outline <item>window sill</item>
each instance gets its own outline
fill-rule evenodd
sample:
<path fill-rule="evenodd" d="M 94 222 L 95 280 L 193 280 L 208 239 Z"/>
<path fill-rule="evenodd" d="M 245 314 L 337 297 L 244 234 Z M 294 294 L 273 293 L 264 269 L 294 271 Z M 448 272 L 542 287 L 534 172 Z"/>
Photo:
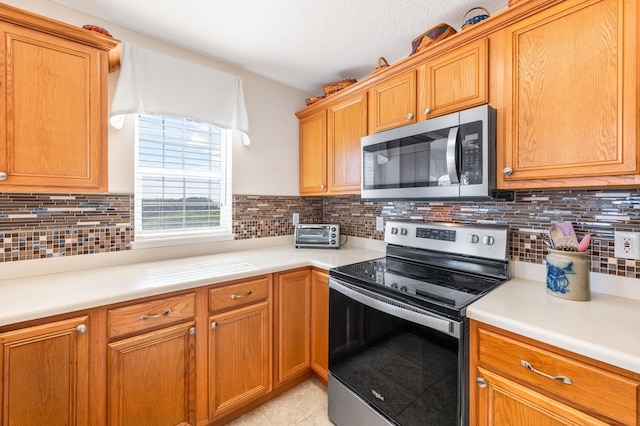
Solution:
<path fill-rule="evenodd" d="M 138 249 L 153 248 L 195 244 L 217 242 L 234 240 L 236 234 L 217 234 L 215 235 L 179 236 L 173 237 L 165 237 L 151 238 L 149 237 L 142 239 L 131 242 L 132 249 Z"/>

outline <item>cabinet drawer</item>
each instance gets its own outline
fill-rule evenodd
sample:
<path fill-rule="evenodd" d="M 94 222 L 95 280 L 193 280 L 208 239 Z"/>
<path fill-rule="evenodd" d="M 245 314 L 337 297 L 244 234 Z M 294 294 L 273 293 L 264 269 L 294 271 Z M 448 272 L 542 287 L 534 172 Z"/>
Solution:
<path fill-rule="evenodd" d="M 209 308 L 210 312 L 219 312 L 263 301 L 269 299 L 269 291 L 271 279 L 269 276 L 265 276 L 243 282 L 209 289 Z"/>
<path fill-rule="evenodd" d="M 561 355 L 479 328 L 479 364 L 491 370 L 500 372 L 507 377 L 512 377 L 543 392 L 573 404 L 576 404 L 626 424 L 637 424 L 638 394 L 639 383 L 627 378 Z M 571 384 L 567 384 L 542 375 L 561 376 L 571 379 Z M 538 372 L 533 371 L 521 364 L 523 360 Z"/>
<path fill-rule="evenodd" d="M 143 331 L 148 329 L 182 320 L 190 319 L 194 317 L 195 296 L 194 292 L 189 294 L 164 298 L 109 310 L 108 313 L 108 326 L 109 338 L 113 338 L 119 336 L 131 333 Z"/>

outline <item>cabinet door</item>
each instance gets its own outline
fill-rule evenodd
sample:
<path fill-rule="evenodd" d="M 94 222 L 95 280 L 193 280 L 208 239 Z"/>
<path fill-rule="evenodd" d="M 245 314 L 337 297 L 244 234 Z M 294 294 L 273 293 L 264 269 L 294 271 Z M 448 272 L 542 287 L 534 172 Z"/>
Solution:
<path fill-rule="evenodd" d="M 616 176 L 638 172 L 637 141 L 637 3 L 623 0 L 568 0 L 513 25 L 506 30 L 505 109 L 505 135 L 503 155 L 498 157 L 499 178 L 498 185 L 504 188 L 598 186 L 625 182 L 616 180 Z"/>
<path fill-rule="evenodd" d="M 454 50 L 449 53 L 428 62 L 424 67 L 425 88 L 424 93 L 420 100 L 420 115 L 421 119 L 433 117 L 483 104 L 488 102 L 488 57 L 487 40 L 486 38 Z"/>
<path fill-rule="evenodd" d="M 272 376 L 272 338 L 270 324 L 270 302 L 261 303 L 210 317 L 209 354 L 209 414 L 210 418 L 224 414 L 271 390 Z"/>
<path fill-rule="evenodd" d="M 195 425 L 195 328 L 192 322 L 167 328 L 108 344 L 108 423 L 112 426 L 129 426 L 152 425 L 156 426 Z"/>
<path fill-rule="evenodd" d="M 559 425 L 604 426 L 611 423 L 602 421 L 581 411 L 568 406 L 499 375 L 478 367 L 477 376 L 484 387 L 476 391 L 477 397 L 477 426 L 511 426 L 515 425 L 528 426 L 534 426 L 541 425 L 550 426 Z M 472 382 L 471 386 L 479 386 Z"/>
<path fill-rule="evenodd" d="M 365 91 L 328 107 L 328 169 L 329 193 L 360 193 L 360 166 L 361 162 L 360 155 L 361 137 L 367 134 L 367 95 Z"/>
<path fill-rule="evenodd" d="M 1 126 L 0 139 L 0 171 L 7 173 L 7 179 L 0 182 L 0 191 L 107 192 L 107 159 L 106 130 L 108 55 L 98 49 L 41 32 L 4 23 L 0 31 L 2 43 L 0 53 L 4 58 L 0 72 L 0 94 L 3 100 L 0 107 Z"/>
<path fill-rule="evenodd" d="M 86 331 L 88 316 L 55 322 L 0 334 L 0 372 L 2 379 L 0 386 L 0 423 L 7 426 L 12 425 L 38 426 L 42 425 L 59 426 L 75 425 L 80 426 L 88 424 L 89 378 L 89 337 Z"/>
<path fill-rule="evenodd" d="M 300 194 L 305 195 L 321 195 L 327 192 L 327 126 L 326 111 L 322 110 L 300 120 L 300 135 L 299 139 L 300 159 Z"/>
<path fill-rule="evenodd" d="M 375 85 L 370 89 L 369 122 L 369 133 L 373 133 L 392 128 L 416 122 L 416 80 L 417 70 L 411 70 L 411 71 L 398 75 Z"/>
<path fill-rule="evenodd" d="M 328 319 L 329 311 L 328 307 L 329 301 L 328 273 L 313 270 L 311 280 L 311 366 L 314 372 L 318 375 L 320 379 L 326 383 L 328 378 Z"/>
<path fill-rule="evenodd" d="M 311 282 L 309 269 L 278 274 L 276 294 L 277 300 L 277 330 L 278 384 L 288 379 L 308 371 L 310 367 L 310 320 Z"/>

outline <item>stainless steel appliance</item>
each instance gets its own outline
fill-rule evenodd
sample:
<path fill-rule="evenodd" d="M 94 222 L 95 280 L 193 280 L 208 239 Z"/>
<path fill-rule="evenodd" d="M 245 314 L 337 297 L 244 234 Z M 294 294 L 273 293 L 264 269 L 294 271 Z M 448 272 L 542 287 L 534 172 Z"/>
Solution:
<path fill-rule="evenodd" d="M 326 248 L 339 248 L 340 244 L 340 226 L 337 224 L 296 224 L 294 231 L 294 244 L 296 248 L 303 247 Z"/>
<path fill-rule="evenodd" d="M 361 141 L 362 166 L 361 193 L 362 198 L 375 199 L 492 199 L 495 182 L 496 111 L 487 104 L 477 107 L 363 137 Z"/>
<path fill-rule="evenodd" d="M 468 373 L 468 321 L 465 315 L 467 305 L 508 280 L 509 274 L 507 229 L 503 227 L 488 227 L 420 222 L 389 221 L 385 229 L 386 257 L 330 269 L 329 336 L 329 417 L 337 426 L 358 425 L 411 425 L 466 426 L 468 419 Z"/>

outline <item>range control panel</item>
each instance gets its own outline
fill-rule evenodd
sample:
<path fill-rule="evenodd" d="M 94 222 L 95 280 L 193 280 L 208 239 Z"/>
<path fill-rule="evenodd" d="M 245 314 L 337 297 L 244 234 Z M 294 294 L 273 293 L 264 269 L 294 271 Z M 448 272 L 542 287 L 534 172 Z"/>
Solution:
<path fill-rule="evenodd" d="M 430 250 L 481 257 L 498 260 L 508 260 L 507 250 L 508 244 L 508 231 L 506 227 L 496 226 L 483 226 L 411 221 L 388 221 L 385 230 L 385 243 Z"/>

